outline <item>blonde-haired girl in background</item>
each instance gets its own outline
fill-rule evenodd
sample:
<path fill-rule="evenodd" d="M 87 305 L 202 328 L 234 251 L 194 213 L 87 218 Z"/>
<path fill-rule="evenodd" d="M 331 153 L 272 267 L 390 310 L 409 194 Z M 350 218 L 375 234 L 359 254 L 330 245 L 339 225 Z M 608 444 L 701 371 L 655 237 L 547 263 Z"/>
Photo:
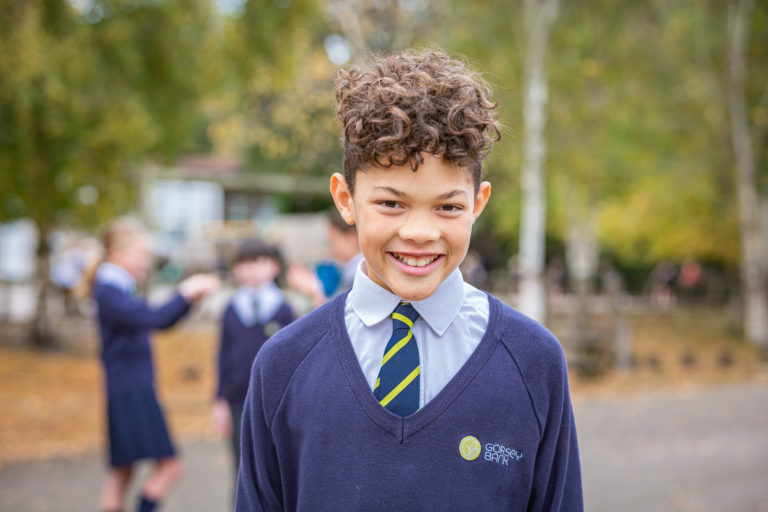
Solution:
<path fill-rule="evenodd" d="M 111 222 L 102 235 L 105 256 L 93 275 L 91 294 L 96 303 L 101 345 L 101 357 L 104 369 L 108 428 L 109 468 L 99 504 L 104 511 L 122 511 L 125 506 L 126 493 L 132 477 L 135 463 L 143 459 L 154 460 L 154 468 L 142 486 L 137 511 L 150 512 L 164 499 L 182 474 L 182 467 L 167 427 L 163 411 L 155 395 L 153 363 L 149 331 L 171 327 L 189 311 L 192 304 L 219 287 L 219 278 L 214 274 L 196 274 L 182 281 L 171 299 L 159 306 L 150 306 L 145 299 L 136 294 L 136 283 L 144 280 L 152 262 L 149 232 L 137 220 L 122 217 Z"/>

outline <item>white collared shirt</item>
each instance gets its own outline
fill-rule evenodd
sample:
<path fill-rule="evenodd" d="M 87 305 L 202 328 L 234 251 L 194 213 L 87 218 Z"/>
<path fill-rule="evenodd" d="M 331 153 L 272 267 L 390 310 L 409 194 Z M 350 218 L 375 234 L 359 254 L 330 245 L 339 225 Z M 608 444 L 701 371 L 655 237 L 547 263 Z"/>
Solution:
<path fill-rule="evenodd" d="M 283 293 L 274 282 L 269 282 L 256 289 L 246 286 L 242 286 L 237 289 L 232 298 L 232 305 L 235 312 L 242 323 L 247 326 L 251 326 L 257 323 L 266 323 L 272 319 L 284 302 L 284 297 Z M 255 316 L 258 312 L 258 318 Z"/>
<path fill-rule="evenodd" d="M 486 294 L 463 281 L 460 271 L 456 269 L 446 278 L 432 295 L 422 301 L 410 301 L 420 316 L 415 323 L 412 330 L 418 346 L 421 369 L 420 380 L 420 407 L 431 401 L 456 374 L 476 348 L 484 335 L 488 324 L 489 308 L 488 298 Z M 345 304 L 345 323 L 356 356 L 371 389 L 377 379 L 386 345 L 393 330 L 391 313 L 402 299 L 373 282 L 362 270 L 362 265 L 358 265 L 352 287 Z"/>
<path fill-rule="evenodd" d="M 126 270 L 122 267 L 109 262 L 104 262 L 99 265 L 95 276 L 94 281 L 103 284 L 107 284 L 130 294 L 134 292 L 136 288 L 136 282 L 133 276 Z"/>

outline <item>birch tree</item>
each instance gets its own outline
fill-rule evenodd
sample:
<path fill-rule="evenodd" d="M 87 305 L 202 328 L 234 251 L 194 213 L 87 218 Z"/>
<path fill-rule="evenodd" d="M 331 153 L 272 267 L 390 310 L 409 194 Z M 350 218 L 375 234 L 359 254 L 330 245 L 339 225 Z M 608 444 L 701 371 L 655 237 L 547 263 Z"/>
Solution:
<path fill-rule="evenodd" d="M 747 109 L 746 84 L 747 65 L 746 60 L 747 48 L 754 4 L 754 0 L 740 0 L 730 7 L 728 23 L 729 42 L 728 55 L 728 99 L 730 118 L 731 140 L 735 161 L 741 246 L 741 274 L 744 314 L 744 332 L 747 339 L 764 350 L 768 348 L 768 298 L 766 294 L 767 282 L 761 256 L 760 202 L 756 179 L 756 159 L 752 132 Z M 763 95 L 764 103 L 768 97 L 768 87 Z"/>
<path fill-rule="evenodd" d="M 526 0 L 524 6 L 524 19 L 527 35 L 524 69 L 524 136 L 523 145 L 524 157 L 522 175 L 522 206 L 519 249 L 520 283 L 518 307 L 523 313 L 539 321 L 544 321 L 546 316 L 546 300 L 544 276 L 545 259 L 546 201 L 545 161 L 546 155 L 545 128 L 546 124 L 547 84 L 546 62 L 549 33 L 557 15 L 558 0 Z"/>

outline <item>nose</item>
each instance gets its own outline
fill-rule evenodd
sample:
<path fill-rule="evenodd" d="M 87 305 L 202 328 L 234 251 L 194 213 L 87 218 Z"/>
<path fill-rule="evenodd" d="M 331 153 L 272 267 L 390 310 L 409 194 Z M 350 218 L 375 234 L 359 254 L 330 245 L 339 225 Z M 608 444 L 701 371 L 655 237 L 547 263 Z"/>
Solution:
<path fill-rule="evenodd" d="M 401 239 L 410 241 L 419 244 L 428 243 L 440 239 L 440 228 L 434 223 L 429 214 L 424 212 L 412 211 L 407 216 L 399 228 L 398 233 Z"/>

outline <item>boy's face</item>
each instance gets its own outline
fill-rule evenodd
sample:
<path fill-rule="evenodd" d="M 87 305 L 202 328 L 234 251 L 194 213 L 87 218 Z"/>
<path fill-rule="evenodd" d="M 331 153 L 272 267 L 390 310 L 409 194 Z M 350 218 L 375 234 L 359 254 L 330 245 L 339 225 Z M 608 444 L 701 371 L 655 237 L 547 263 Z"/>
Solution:
<path fill-rule="evenodd" d="M 278 275 L 280 271 L 280 266 L 278 262 L 272 258 L 266 257 L 261 257 L 254 259 L 241 261 L 234 266 L 233 271 L 236 282 L 240 285 L 256 289 L 274 280 Z"/>
<path fill-rule="evenodd" d="M 331 191 L 338 209 L 345 220 L 356 224 L 360 246 L 366 261 L 364 268 L 368 276 L 379 285 L 406 300 L 422 300 L 430 296 L 450 273 L 457 268 L 467 253 L 473 223 L 483 210 L 490 195 L 490 184 L 483 181 L 476 196 L 471 176 L 468 170 L 429 154 L 424 154 L 424 161 L 414 173 L 408 165 L 385 168 L 373 167 L 357 173 L 354 192 L 350 193 L 343 176 L 335 173 L 331 182 Z"/>

